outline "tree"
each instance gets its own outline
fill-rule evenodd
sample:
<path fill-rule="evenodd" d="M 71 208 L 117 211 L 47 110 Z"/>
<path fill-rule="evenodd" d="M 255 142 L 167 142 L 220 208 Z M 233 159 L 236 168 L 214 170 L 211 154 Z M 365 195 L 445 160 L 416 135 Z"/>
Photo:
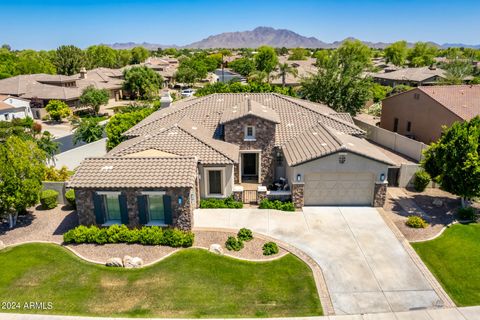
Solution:
<path fill-rule="evenodd" d="M 421 163 L 422 167 L 427 171 L 434 180 L 440 184 L 442 189 L 461 197 L 462 208 L 466 205 L 464 200 L 480 196 L 480 126 L 480 118 L 477 116 L 469 121 L 461 122 L 456 122 L 449 128 L 445 128 L 439 140 L 431 144 L 429 148 L 424 152 L 424 159 Z"/>
<path fill-rule="evenodd" d="M 64 45 L 59 47 L 56 51 L 56 55 L 54 63 L 57 69 L 57 74 L 67 75 L 71 75 L 79 73 L 80 69 L 86 65 L 85 56 L 83 51 L 79 48 L 72 45 Z"/>
<path fill-rule="evenodd" d="M 24 50 L 18 53 L 18 60 L 15 67 L 16 69 L 16 74 L 34 74 L 38 73 L 55 74 L 56 72 L 55 66 L 53 64 L 50 60 L 46 51 Z"/>
<path fill-rule="evenodd" d="M 353 115 L 363 108 L 366 102 L 370 97 L 370 79 L 364 77 L 364 71 L 370 66 L 369 51 L 368 47 L 365 49 L 361 43 L 350 43 L 347 41 L 337 50 L 332 53 L 329 58 L 322 62 L 317 74 L 304 79 L 301 83 L 300 93 L 309 100 L 324 103 L 338 112 L 348 112 Z"/>
<path fill-rule="evenodd" d="M 128 65 L 132 59 L 132 54 L 130 50 L 128 50 L 124 49 L 126 50 L 116 50 L 116 65 L 114 65 L 118 68 L 120 68 Z"/>
<path fill-rule="evenodd" d="M 284 56 L 288 54 L 289 52 L 289 51 L 286 47 L 282 47 L 280 48 L 276 48 L 275 50 L 277 54 L 277 55 Z"/>
<path fill-rule="evenodd" d="M 146 48 L 142 47 L 134 47 L 131 51 L 132 58 L 131 61 L 132 64 L 138 64 L 142 63 L 148 58 L 150 54 L 148 50 Z"/>
<path fill-rule="evenodd" d="M 130 92 L 134 98 L 150 99 L 157 96 L 163 82 L 163 78 L 158 73 L 151 69 L 142 65 L 141 67 L 133 67 L 124 71 L 124 78 L 125 80 L 123 85 L 124 89 Z"/>
<path fill-rule="evenodd" d="M 186 84 L 191 85 L 197 82 L 202 79 L 206 78 L 209 70 L 216 68 L 213 64 L 207 66 L 207 63 L 211 63 L 212 61 L 208 62 L 200 55 L 189 58 L 185 58 L 180 61 L 179 67 L 175 75 L 175 81 Z"/>
<path fill-rule="evenodd" d="M 152 108 L 140 108 L 139 110 L 123 113 L 118 113 L 111 117 L 105 129 L 107 136 L 107 149 L 110 150 L 122 142 L 126 139 L 122 134 L 145 118 L 151 114 L 155 110 Z"/>
<path fill-rule="evenodd" d="M 55 154 L 58 152 L 59 148 L 59 142 L 54 141 L 54 137 L 50 132 L 46 131 L 45 130 L 37 141 L 37 146 L 45 153 L 47 160 L 55 164 Z"/>
<path fill-rule="evenodd" d="M 377 83 L 372 83 L 371 87 L 370 88 L 371 96 L 374 103 L 376 103 L 380 102 L 387 97 L 388 94 L 392 92 L 393 88 L 389 86 L 383 86 Z"/>
<path fill-rule="evenodd" d="M 86 143 L 90 143 L 101 139 L 104 133 L 104 126 L 100 125 L 98 119 L 89 117 L 91 118 L 83 118 L 74 126 L 75 130 L 73 138 L 74 145 L 81 141 Z"/>
<path fill-rule="evenodd" d="M 46 107 L 45 108 L 52 120 L 57 121 L 62 121 L 62 119 L 67 117 L 71 115 L 72 113 L 71 109 L 70 108 L 65 102 L 58 100 L 50 100 Z"/>
<path fill-rule="evenodd" d="M 253 60 L 249 58 L 239 58 L 229 63 L 228 66 L 234 71 L 244 76 L 247 76 L 255 70 L 255 64 Z"/>
<path fill-rule="evenodd" d="M 95 45 L 87 48 L 85 53 L 87 62 L 88 64 L 88 68 L 91 69 L 100 67 L 111 68 L 115 68 L 117 64 L 117 54 L 115 50 L 105 45 Z"/>
<path fill-rule="evenodd" d="M 265 72 L 267 75 L 268 82 L 270 78 L 270 73 L 274 70 L 278 63 L 278 58 L 274 49 L 270 47 L 266 46 L 262 46 L 257 50 L 257 54 L 254 57 L 255 67 L 256 65 L 256 70 Z"/>
<path fill-rule="evenodd" d="M 268 76 L 268 74 L 264 71 L 256 71 L 258 70 L 251 72 L 248 77 L 248 81 L 251 82 L 262 83 L 267 82 Z"/>
<path fill-rule="evenodd" d="M 471 62 L 467 60 L 457 58 L 451 61 L 444 65 L 444 69 L 446 70 L 445 74 L 445 78 L 442 82 L 446 84 L 456 85 L 464 83 L 466 77 L 473 75 L 474 68 Z"/>
<path fill-rule="evenodd" d="M 393 43 L 385 48 L 384 53 L 384 54 L 386 61 L 392 63 L 397 66 L 403 66 L 406 62 L 408 51 L 407 42 L 405 41 L 398 41 L 394 43 Z"/>
<path fill-rule="evenodd" d="M 309 51 L 307 49 L 301 48 L 296 48 L 292 49 L 292 52 L 288 58 L 288 60 L 306 60 L 309 55 Z"/>
<path fill-rule="evenodd" d="M 287 63 L 279 63 L 278 66 L 278 72 L 277 77 L 282 79 L 282 87 L 285 87 L 286 82 L 286 78 L 288 74 L 290 74 L 295 77 L 299 76 L 298 75 L 298 71 L 295 67 L 291 66 Z"/>
<path fill-rule="evenodd" d="M 42 180 L 44 176 L 45 164 L 45 154 L 37 146 L 34 141 L 24 140 L 16 136 L 12 136 L 7 139 L 5 143 L 0 144 L 0 174 L 0 217 L 9 217 L 10 228 L 14 227 L 16 223 L 18 212 L 24 211 L 29 207 L 35 205 L 38 201 L 38 196 L 42 186 Z"/>
<path fill-rule="evenodd" d="M 109 94 L 108 90 L 104 89 L 97 89 L 92 85 L 84 89 L 81 95 L 79 100 L 82 105 L 92 108 L 95 114 L 98 114 L 99 110 L 102 105 L 107 105 L 109 100 Z"/>
<path fill-rule="evenodd" d="M 327 60 L 330 58 L 331 54 L 332 51 L 328 50 L 319 50 L 314 53 L 313 57 L 316 58 L 316 66 L 321 66 L 327 63 Z"/>
<path fill-rule="evenodd" d="M 414 46 L 409 52 L 407 56 L 410 66 L 415 67 L 430 66 L 435 62 L 434 58 L 436 57 L 437 52 L 437 48 L 429 43 L 421 42 L 417 42 Z"/>

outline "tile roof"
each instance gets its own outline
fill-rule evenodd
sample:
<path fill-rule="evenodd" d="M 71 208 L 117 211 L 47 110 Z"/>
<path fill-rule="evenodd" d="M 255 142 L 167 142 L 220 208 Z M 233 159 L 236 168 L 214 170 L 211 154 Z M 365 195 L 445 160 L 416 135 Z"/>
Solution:
<path fill-rule="evenodd" d="M 195 157 L 141 158 L 101 157 L 103 158 L 89 158 L 85 159 L 74 174 L 67 183 L 68 188 L 88 188 L 103 189 L 126 188 L 148 188 L 187 187 L 194 187 L 197 175 L 197 160 Z"/>
<path fill-rule="evenodd" d="M 435 76 L 444 77 L 445 71 L 441 69 L 437 68 L 436 69 L 432 69 L 428 67 L 422 67 L 418 68 L 403 68 L 395 71 L 378 73 L 371 74 L 372 77 L 382 79 L 395 80 L 399 80 L 399 81 L 403 80 L 421 82 Z"/>
<path fill-rule="evenodd" d="M 352 136 L 351 135 L 336 131 L 324 124 L 320 123 L 318 125 L 310 128 L 301 134 L 295 137 L 283 145 L 282 149 L 286 160 L 289 166 L 294 166 L 319 158 L 341 151 L 347 151 L 391 165 L 395 165 L 388 157 L 364 139 Z"/>
<path fill-rule="evenodd" d="M 280 124 L 280 119 L 278 113 L 274 110 L 265 106 L 254 100 L 248 98 L 236 105 L 224 111 L 220 119 L 220 124 L 224 124 L 236 120 L 249 116 L 254 116 L 275 123 Z"/>
<path fill-rule="evenodd" d="M 461 118 L 465 120 L 469 120 L 474 117 L 480 114 L 480 85 L 442 85 L 440 86 L 430 86 L 418 87 L 418 90 L 420 90 Z"/>
<path fill-rule="evenodd" d="M 161 109 L 139 123 L 125 133 L 126 136 L 141 136 L 163 128 L 186 117 L 198 125 L 204 127 L 212 137 L 217 136 L 223 114 L 230 111 L 233 107 L 243 102 L 248 98 L 278 113 L 279 123 L 276 130 L 275 145 L 279 146 L 311 127 L 316 125 L 319 121 L 339 131 L 355 135 L 363 135 L 365 132 L 352 123 L 331 115 L 336 112 L 327 106 L 273 93 L 231 93 L 229 94 L 215 94 L 186 101 L 180 101 L 167 108 Z"/>
<path fill-rule="evenodd" d="M 166 127 L 146 135 L 128 140 L 110 151 L 107 156 L 124 156 L 148 150 L 157 150 L 181 156 L 186 156 L 195 155 L 201 164 L 232 164 L 238 162 L 239 146 L 213 138 L 204 128 L 195 124 L 187 118 L 183 118 L 179 122 L 173 123 Z"/>

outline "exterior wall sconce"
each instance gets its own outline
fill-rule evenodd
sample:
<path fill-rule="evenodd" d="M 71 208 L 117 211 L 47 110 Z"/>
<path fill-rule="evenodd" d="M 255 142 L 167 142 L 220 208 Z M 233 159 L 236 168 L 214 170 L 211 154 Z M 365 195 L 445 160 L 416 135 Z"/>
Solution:
<path fill-rule="evenodd" d="M 296 179 L 297 182 L 301 182 L 302 177 L 301 174 L 297 174 Z"/>
<path fill-rule="evenodd" d="M 385 175 L 386 174 L 382 173 L 380 175 L 380 181 L 383 182 L 385 181 Z"/>
<path fill-rule="evenodd" d="M 180 196 L 178 198 L 178 204 L 181 206 L 183 203 L 183 198 L 184 197 Z"/>

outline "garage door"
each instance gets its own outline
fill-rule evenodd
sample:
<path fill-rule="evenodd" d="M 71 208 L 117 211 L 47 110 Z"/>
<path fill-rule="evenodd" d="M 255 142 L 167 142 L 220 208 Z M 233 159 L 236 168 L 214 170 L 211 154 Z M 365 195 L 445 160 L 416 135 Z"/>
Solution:
<path fill-rule="evenodd" d="M 305 175 L 305 184 L 304 195 L 305 205 L 315 206 L 316 205 L 371 205 L 373 198 L 374 179 L 373 174 L 363 173 L 313 173 Z"/>

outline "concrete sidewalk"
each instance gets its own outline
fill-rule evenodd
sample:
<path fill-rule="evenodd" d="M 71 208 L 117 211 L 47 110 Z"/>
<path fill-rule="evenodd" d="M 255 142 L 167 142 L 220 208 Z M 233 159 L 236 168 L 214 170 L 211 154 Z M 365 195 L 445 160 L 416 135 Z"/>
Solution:
<path fill-rule="evenodd" d="M 318 317 L 308 317 L 300 318 L 298 317 L 284 318 L 286 320 L 476 320 L 480 319 L 480 307 L 466 307 L 462 308 L 438 309 L 426 310 L 422 310 L 403 312 L 379 313 L 375 314 L 351 315 L 328 316 Z M 117 318 L 95 317 L 64 316 L 21 314 L 0 313 L 0 320 L 106 320 L 129 319 L 133 318 Z M 134 318 L 141 320 L 151 320 L 160 319 L 162 318 Z M 242 318 L 236 318 L 236 320 L 243 320 Z M 274 318 L 277 320 L 282 318 Z M 218 320 L 222 319 L 214 319 Z"/>

